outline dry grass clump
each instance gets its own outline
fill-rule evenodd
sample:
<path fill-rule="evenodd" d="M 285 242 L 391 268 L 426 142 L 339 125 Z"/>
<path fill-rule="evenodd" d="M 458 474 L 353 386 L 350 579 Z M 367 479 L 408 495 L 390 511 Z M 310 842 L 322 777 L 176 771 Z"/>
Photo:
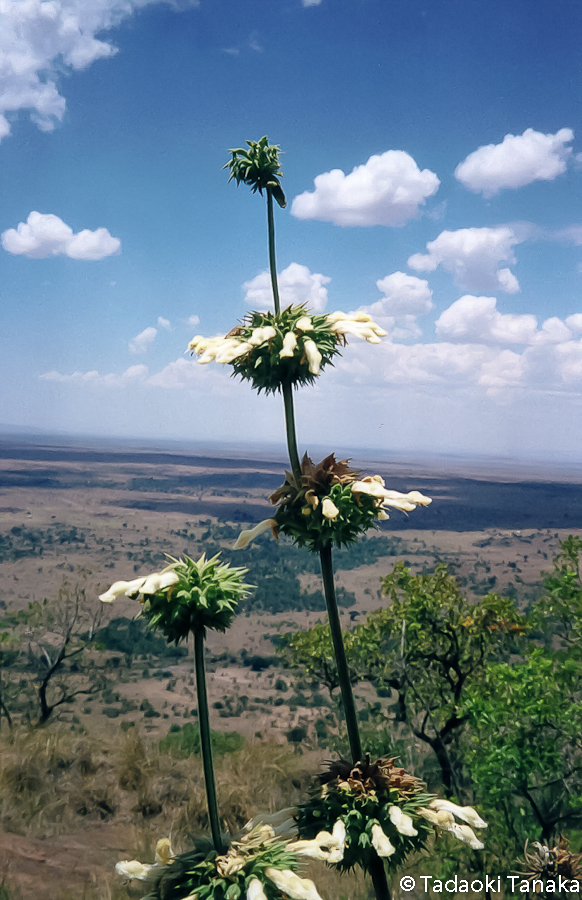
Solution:
<path fill-rule="evenodd" d="M 48 836 L 74 829 L 87 822 L 122 822 L 163 834 L 172 833 L 176 841 L 187 844 L 191 835 L 208 829 L 205 792 L 201 760 L 196 756 L 178 759 L 147 743 L 135 728 L 105 743 L 88 734 L 80 735 L 53 724 L 43 729 L 18 731 L 0 738 L 0 827 L 10 832 Z M 274 743 L 257 743 L 215 760 L 221 814 L 227 829 L 234 833 L 259 811 L 269 812 L 296 803 L 308 782 L 302 758 Z"/>

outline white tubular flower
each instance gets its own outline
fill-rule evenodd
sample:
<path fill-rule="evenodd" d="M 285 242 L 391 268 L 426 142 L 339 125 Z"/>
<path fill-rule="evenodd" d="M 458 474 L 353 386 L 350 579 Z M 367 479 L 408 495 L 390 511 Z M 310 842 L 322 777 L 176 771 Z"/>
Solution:
<path fill-rule="evenodd" d="M 396 806 L 392 806 L 387 810 L 391 821 L 399 833 L 408 836 L 416 836 L 418 833 L 414 827 L 412 818 L 408 814 L 404 813 L 400 807 Z"/>
<path fill-rule="evenodd" d="M 303 331 L 307 331 L 312 329 L 312 319 L 308 316 L 302 316 L 297 322 L 295 326 L 297 330 Z"/>
<path fill-rule="evenodd" d="M 247 889 L 246 900 L 267 900 L 266 894 L 265 894 L 262 883 L 256 878 L 252 878 Z"/>
<path fill-rule="evenodd" d="M 454 823 L 454 818 L 452 814 L 445 810 L 438 810 L 427 808 L 418 808 L 417 813 L 421 816 L 429 821 L 432 825 L 448 831 Z"/>
<path fill-rule="evenodd" d="M 264 326 L 253 329 L 252 335 L 249 339 L 249 343 L 253 346 L 259 346 L 276 336 L 276 329 L 271 326 Z"/>
<path fill-rule="evenodd" d="M 243 549 L 260 534 L 270 529 L 275 537 L 277 524 L 275 518 L 270 518 L 262 521 L 252 528 L 241 531 L 233 547 L 234 550 Z"/>
<path fill-rule="evenodd" d="M 173 572 L 164 572 L 162 573 L 153 573 L 146 578 L 138 592 L 143 595 L 152 595 L 178 582 L 179 578 L 177 574 Z"/>
<path fill-rule="evenodd" d="M 484 849 L 484 844 L 477 837 L 471 828 L 467 825 L 461 825 L 454 823 L 448 830 L 459 840 L 473 849 Z"/>
<path fill-rule="evenodd" d="M 115 869 L 116 873 L 120 876 L 130 880 L 133 879 L 145 881 L 150 877 L 155 868 L 153 865 L 143 864 L 135 859 L 130 861 L 122 861 L 116 864 Z"/>
<path fill-rule="evenodd" d="M 430 808 L 439 811 L 446 811 L 472 827 L 480 829 L 488 827 L 487 823 L 482 819 L 474 808 L 468 806 L 463 808 L 447 800 L 438 798 L 429 803 Z"/>
<path fill-rule="evenodd" d="M 272 814 L 260 813 L 247 822 L 243 830 L 247 832 L 260 825 L 269 825 L 273 830 L 274 835 L 290 838 L 296 836 L 297 832 L 297 826 L 294 818 L 297 813 L 297 807 L 289 807 Z"/>
<path fill-rule="evenodd" d="M 294 355 L 294 351 L 297 345 L 297 339 L 295 333 L 290 331 L 286 333 L 283 339 L 283 347 L 279 355 L 280 358 L 291 357 Z"/>
<path fill-rule="evenodd" d="M 226 343 L 226 341 L 216 354 L 215 359 L 216 362 L 222 364 L 229 364 L 239 357 L 247 353 L 254 348 L 250 342 L 244 342 L 233 340 Z"/>
<path fill-rule="evenodd" d="M 389 519 L 390 517 L 384 510 L 380 508 L 377 513 L 376 518 L 380 521 L 384 521 Z"/>
<path fill-rule="evenodd" d="M 352 485 L 352 493 L 357 494 L 362 493 L 367 494 L 379 500 L 382 507 L 386 506 L 402 510 L 406 512 L 414 510 L 418 506 L 427 506 L 432 502 L 431 498 L 426 497 L 417 491 L 411 491 L 406 494 L 393 490 L 385 489 L 383 480 L 376 476 L 371 476 L 355 482 Z"/>
<path fill-rule="evenodd" d="M 142 586 L 146 580 L 146 578 L 142 576 L 127 583 L 127 588 L 125 592 L 125 596 L 130 597 L 140 592 Z"/>
<path fill-rule="evenodd" d="M 159 866 L 166 866 L 173 860 L 174 855 L 169 838 L 162 838 L 157 841 L 155 852 L 155 863 Z"/>
<path fill-rule="evenodd" d="M 313 340 L 307 339 L 304 343 L 303 347 L 308 364 L 309 372 L 314 375 L 319 374 L 322 356 Z"/>
<path fill-rule="evenodd" d="M 122 596 L 125 596 L 132 583 L 125 581 L 117 581 L 104 593 L 98 596 L 102 602 L 109 603 L 113 602 Z M 145 579 L 139 579 L 141 585 Z"/>
<path fill-rule="evenodd" d="M 373 824 L 371 829 L 372 835 L 372 844 L 379 857 L 386 858 L 390 857 L 395 852 L 395 848 L 379 824 Z"/>
<path fill-rule="evenodd" d="M 334 521 L 339 514 L 339 510 L 330 498 L 327 497 L 322 500 L 322 513 L 325 518 L 329 520 Z"/>
<path fill-rule="evenodd" d="M 336 311 L 327 315 L 327 320 L 331 323 L 342 320 L 365 323 L 368 322 L 372 322 L 372 317 L 363 311 L 358 311 L 354 313 L 345 313 L 342 311 Z"/>
<path fill-rule="evenodd" d="M 314 839 L 297 841 L 288 845 L 289 850 L 303 856 L 333 864 L 340 863 L 343 859 L 345 847 L 346 831 L 343 821 L 338 819 L 334 825 L 332 834 L 326 831 L 319 832 Z"/>
<path fill-rule="evenodd" d="M 322 900 L 313 882 L 309 879 L 305 879 L 301 878 L 289 869 L 281 870 L 270 867 L 265 869 L 265 874 L 275 885 L 280 890 L 294 900 Z"/>

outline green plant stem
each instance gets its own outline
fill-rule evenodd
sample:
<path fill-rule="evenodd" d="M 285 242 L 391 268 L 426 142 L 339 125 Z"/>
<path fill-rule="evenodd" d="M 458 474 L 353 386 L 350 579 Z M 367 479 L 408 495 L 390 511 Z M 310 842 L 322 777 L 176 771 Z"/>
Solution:
<path fill-rule="evenodd" d="M 372 879 L 374 890 L 377 900 L 391 900 L 391 896 L 387 880 L 385 868 L 382 859 L 376 855 L 373 859 L 370 868 L 370 874 Z"/>
<path fill-rule="evenodd" d="M 268 187 L 267 190 L 268 233 L 269 245 L 269 263 L 274 302 L 274 308 L 277 315 L 280 313 L 280 303 L 278 285 L 275 250 L 275 234 L 272 191 Z"/>
<path fill-rule="evenodd" d="M 346 658 L 335 588 L 334 575 L 331 544 L 327 544 L 320 551 L 320 562 L 329 622 L 336 661 L 351 754 L 353 763 L 356 763 L 362 759 L 362 750 L 354 699 L 349 670 Z"/>
<path fill-rule="evenodd" d="M 209 714 L 204 655 L 204 630 L 200 628 L 194 632 L 194 645 L 199 727 L 200 731 L 200 740 L 207 800 L 209 817 L 213 842 L 217 853 L 222 855 L 225 851 L 222 841 L 217 801 L 210 733 Z"/>
<path fill-rule="evenodd" d="M 286 432 L 287 444 L 291 467 L 296 480 L 299 486 L 301 483 L 301 468 L 297 445 L 293 397 L 293 387 L 288 383 L 283 383 L 282 390 L 284 403 Z"/>

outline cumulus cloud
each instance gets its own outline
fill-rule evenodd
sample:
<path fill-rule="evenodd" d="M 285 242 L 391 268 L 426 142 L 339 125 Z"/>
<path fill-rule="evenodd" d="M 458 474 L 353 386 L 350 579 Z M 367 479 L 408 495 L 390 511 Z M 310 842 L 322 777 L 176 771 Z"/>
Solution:
<path fill-rule="evenodd" d="M 343 226 L 370 226 L 374 225 L 401 226 L 417 215 L 427 199 L 437 192 L 440 182 L 436 174 L 427 169 L 421 171 L 413 158 L 403 150 L 390 150 L 382 154 L 371 156 L 365 164 L 355 167 L 348 176 L 339 168 L 317 176 L 314 180 L 315 190 L 298 195 L 293 201 L 291 211 L 294 216 L 300 219 L 315 219 Z"/>
<path fill-rule="evenodd" d="M 317 311 L 321 311 L 325 308 L 328 298 L 326 286 L 332 279 L 319 273 L 311 273 L 308 267 L 293 262 L 278 275 L 280 299 L 282 307 L 292 304 L 299 304 L 304 303 L 310 308 Z M 244 302 L 253 309 L 262 310 L 272 309 L 273 302 L 270 275 L 268 271 L 264 271 L 251 280 L 242 285 L 246 293 Z"/>
<path fill-rule="evenodd" d="M 200 320 L 199 316 L 195 315 L 190 315 L 188 318 L 187 323 L 188 325 L 193 327 L 199 324 Z"/>
<path fill-rule="evenodd" d="M 22 110 L 29 110 L 32 121 L 43 131 L 50 131 L 63 119 L 66 103 L 58 88 L 59 76 L 64 69 L 83 70 L 95 61 L 113 56 L 117 51 L 114 46 L 103 39 L 103 33 L 119 25 L 121 21 L 140 9 L 163 0 L 44 0 L 4 0 L 0 5 L 0 139 L 10 134 L 12 119 Z M 176 0 L 171 4 L 175 9 L 197 6 L 197 0 Z"/>
<path fill-rule="evenodd" d="M 146 328 L 131 340 L 128 345 L 131 353 L 136 354 L 141 354 L 146 352 L 148 348 L 153 342 L 158 334 L 158 330 L 151 326 Z"/>
<path fill-rule="evenodd" d="M 561 129 L 555 134 L 544 134 L 529 128 L 521 135 L 506 134 L 501 144 L 492 144 L 480 147 L 469 155 L 456 167 L 455 176 L 468 190 L 491 197 L 503 189 L 516 189 L 540 180 L 550 181 L 566 171 L 567 163 L 572 153 L 572 148 L 566 146 L 574 137 L 573 131 L 568 128 Z"/>
<path fill-rule="evenodd" d="M 577 246 L 582 246 L 582 225 L 576 223 L 575 225 L 569 226 L 554 233 L 555 239 L 564 241 L 568 243 L 571 243 Z"/>
<path fill-rule="evenodd" d="M 536 316 L 531 314 L 501 314 L 496 307 L 497 299 L 492 297 L 465 295 L 455 302 L 439 316 L 435 324 L 436 333 L 440 337 L 452 342 L 471 342 L 487 344 L 521 344 L 535 346 L 564 343 L 572 339 L 572 331 L 568 323 L 576 324 L 578 316 L 571 316 L 565 322 L 557 317 L 551 317 L 544 321 L 539 330 Z"/>
<path fill-rule="evenodd" d="M 415 254 L 409 258 L 408 265 L 414 270 L 427 272 L 434 271 L 440 264 L 447 271 L 452 273 L 456 284 L 471 290 L 501 290 L 507 293 L 517 293 L 520 289 L 518 280 L 508 267 L 499 268 L 500 264 L 506 263 L 510 265 L 516 262 L 512 248 L 525 238 L 518 237 L 513 229 L 508 226 L 500 226 L 493 228 L 468 228 L 455 231 L 443 231 L 434 241 L 426 243 L 428 254 Z"/>
<path fill-rule="evenodd" d="M 428 281 L 398 271 L 376 281 L 377 288 L 385 295 L 383 299 L 374 303 L 371 308 L 379 315 L 399 317 L 408 315 L 417 316 L 426 314 L 433 308 L 432 297 L 432 291 L 429 287 Z"/>
<path fill-rule="evenodd" d="M 166 330 L 171 330 L 171 321 L 161 316 L 159 316 L 157 322 L 158 326 Z"/>
<path fill-rule="evenodd" d="M 460 342 L 528 344 L 533 341 L 537 332 L 537 318 L 530 314 L 502 314 L 496 308 L 497 299 L 493 297 L 465 295 L 455 302 L 439 316 L 435 324 L 436 332 L 439 336 L 449 341 Z"/>
<path fill-rule="evenodd" d="M 370 313 L 387 331 L 392 340 L 405 340 L 419 338 L 422 332 L 417 323 L 417 316 L 426 314 L 433 308 L 432 297 L 432 292 L 426 280 L 398 271 L 376 281 L 377 288 L 386 296 L 368 306 L 360 307 L 366 312 Z"/>
<path fill-rule="evenodd" d="M 26 223 L 20 222 L 17 227 L 4 231 L 1 236 L 2 248 L 12 254 L 38 259 L 62 255 L 78 260 L 101 260 L 115 253 L 120 249 L 121 243 L 119 239 L 112 236 L 106 228 L 99 228 L 94 231 L 86 229 L 76 233 L 57 216 L 52 214 L 43 214 L 33 210 L 29 215 Z"/>
<path fill-rule="evenodd" d="M 148 376 L 148 367 L 141 364 L 131 366 L 120 375 L 113 373 L 102 375 L 96 370 L 91 370 L 86 372 L 76 371 L 70 374 L 62 374 L 54 370 L 39 375 L 40 380 L 64 384 L 68 383 L 85 385 L 89 384 L 110 387 L 123 387 L 143 383 Z"/>

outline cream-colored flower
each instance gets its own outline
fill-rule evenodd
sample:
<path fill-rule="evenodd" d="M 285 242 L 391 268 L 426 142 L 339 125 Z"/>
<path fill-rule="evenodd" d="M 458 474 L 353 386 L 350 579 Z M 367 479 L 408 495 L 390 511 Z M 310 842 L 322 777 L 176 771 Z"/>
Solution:
<path fill-rule="evenodd" d="M 308 364 L 309 372 L 314 375 L 319 374 L 322 356 L 313 340 L 308 339 L 304 342 L 303 347 Z"/>
<path fill-rule="evenodd" d="M 243 549 L 260 534 L 270 529 L 275 537 L 277 533 L 277 522 L 273 517 L 262 521 L 252 528 L 241 531 L 233 547 L 234 550 Z"/>
<path fill-rule="evenodd" d="M 371 828 L 372 836 L 372 844 L 378 855 L 383 858 L 390 857 L 395 852 L 395 848 L 379 824 L 373 824 Z"/>
<path fill-rule="evenodd" d="M 426 497 L 417 491 L 412 491 L 405 494 L 394 490 L 386 489 L 382 480 L 375 476 L 369 476 L 365 478 L 357 481 L 352 484 L 352 492 L 355 494 L 366 494 L 375 498 L 379 501 L 379 506 L 394 508 L 407 512 L 412 511 L 418 506 L 427 506 L 432 502 L 430 498 Z"/>
<path fill-rule="evenodd" d="M 250 338 L 249 341 L 253 346 L 258 346 L 270 340 L 277 335 L 276 329 L 271 326 L 264 326 L 262 327 L 258 327 L 254 329 Z"/>
<path fill-rule="evenodd" d="M 153 573 L 146 578 L 139 591 L 142 595 L 152 595 L 178 582 L 180 577 L 174 572 L 164 572 L 162 573 Z"/>
<path fill-rule="evenodd" d="M 117 874 L 129 880 L 134 879 L 144 881 L 148 880 L 155 868 L 153 865 L 143 864 L 136 860 L 118 862 L 114 868 Z"/>
<path fill-rule="evenodd" d="M 253 345 L 249 342 L 233 340 L 227 343 L 225 342 L 215 355 L 215 362 L 222 364 L 227 364 L 231 363 L 236 359 L 253 349 Z"/>
<path fill-rule="evenodd" d="M 467 825 L 461 825 L 454 823 L 448 830 L 459 840 L 474 849 L 484 849 L 484 844 L 477 837 L 471 828 Z"/>
<path fill-rule="evenodd" d="M 247 889 L 246 900 L 267 900 L 266 894 L 265 894 L 262 883 L 256 878 L 252 878 Z"/>
<path fill-rule="evenodd" d="M 427 808 L 419 808 L 415 811 L 421 816 L 429 821 L 433 825 L 442 829 L 447 830 L 454 824 L 454 818 L 452 814 L 446 810 L 439 810 Z"/>
<path fill-rule="evenodd" d="M 289 357 L 293 357 L 295 348 L 297 347 L 297 339 L 295 333 L 290 331 L 286 333 L 283 339 L 283 347 L 279 355 L 281 359 L 282 358 Z"/>
<path fill-rule="evenodd" d="M 229 853 L 223 856 L 218 856 L 215 861 L 217 872 L 223 877 L 228 877 L 233 875 L 240 871 L 245 866 L 245 858 L 234 854 Z"/>
<path fill-rule="evenodd" d="M 297 322 L 295 328 L 301 331 L 307 331 L 312 329 L 312 321 L 310 317 L 305 315 L 300 318 Z"/>
<path fill-rule="evenodd" d="M 363 311 L 358 311 L 354 313 L 345 313 L 342 311 L 336 311 L 327 315 L 328 322 L 332 322 L 341 321 L 341 320 L 365 323 L 372 321 L 372 317 Z"/>
<path fill-rule="evenodd" d="M 296 836 L 297 832 L 297 827 L 295 819 L 297 812 L 297 807 L 287 807 L 272 814 L 260 813 L 251 819 L 244 827 L 244 831 L 250 831 L 254 828 L 260 825 L 269 825 L 273 830 L 273 834 L 280 837 L 290 838 Z"/>
<path fill-rule="evenodd" d="M 387 810 L 391 821 L 399 833 L 408 836 L 416 836 L 418 833 L 414 827 L 412 818 L 408 814 L 404 813 L 400 807 L 396 806 L 392 806 Z"/>
<path fill-rule="evenodd" d="M 297 841 L 288 845 L 289 850 L 303 856 L 333 864 L 341 862 L 344 855 L 346 835 L 345 825 L 339 818 L 334 825 L 332 833 L 325 831 L 319 832 L 314 839 Z"/>
<path fill-rule="evenodd" d="M 471 826 L 473 828 L 488 828 L 487 823 L 482 819 L 474 808 L 468 806 L 464 807 L 459 806 L 445 799 L 436 798 L 429 804 L 430 808 L 439 811 L 445 811 Z"/>
<path fill-rule="evenodd" d="M 322 900 L 313 882 L 309 879 L 305 879 L 301 878 L 289 869 L 283 870 L 270 867 L 265 869 L 265 874 L 275 885 L 280 890 L 294 900 Z"/>
<path fill-rule="evenodd" d="M 334 521 L 339 514 L 339 510 L 337 507 L 329 497 L 325 497 L 322 502 L 322 513 L 325 518 L 329 520 Z"/>
<path fill-rule="evenodd" d="M 113 602 L 122 596 L 127 596 L 128 591 L 135 582 L 117 581 L 103 594 L 99 595 L 99 599 L 103 602 L 109 603 Z M 139 582 L 139 588 L 146 578 L 135 580 Z"/>
<path fill-rule="evenodd" d="M 174 855 L 169 838 L 162 838 L 157 841 L 155 852 L 155 863 L 159 866 L 166 866 L 173 860 Z"/>

